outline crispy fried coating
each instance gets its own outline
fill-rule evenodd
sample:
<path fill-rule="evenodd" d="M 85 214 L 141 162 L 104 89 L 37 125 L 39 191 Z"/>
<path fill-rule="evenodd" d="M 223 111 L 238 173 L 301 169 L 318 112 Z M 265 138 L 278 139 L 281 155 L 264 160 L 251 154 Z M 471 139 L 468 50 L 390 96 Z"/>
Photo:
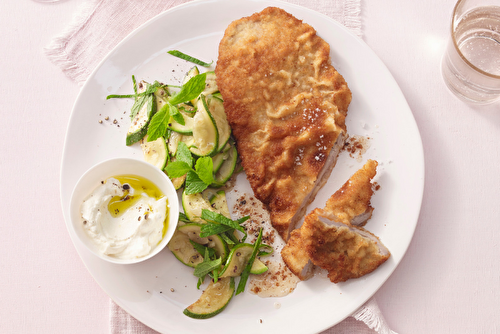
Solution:
<path fill-rule="evenodd" d="M 224 99 L 224 107 L 235 138 L 245 172 L 256 197 L 266 205 L 270 212 L 272 223 L 284 240 L 288 239 L 289 231 L 293 229 L 297 220 L 304 214 L 306 205 L 312 201 L 318 188 L 327 179 L 346 136 L 345 118 L 351 98 L 351 93 L 344 79 L 330 63 L 330 45 L 317 35 L 314 29 L 281 9 L 270 7 L 260 12 L 233 22 L 227 28 L 219 46 L 219 55 L 216 67 L 217 84 Z"/>
<path fill-rule="evenodd" d="M 293 273 L 302 280 L 306 280 L 310 278 L 313 274 L 314 265 L 313 265 L 307 252 L 306 247 L 310 241 L 301 235 L 302 228 L 299 228 L 292 231 L 289 239 L 287 243 L 283 248 L 281 252 L 281 256 L 285 263 L 292 272 Z"/>
<path fill-rule="evenodd" d="M 358 278 L 372 272 L 390 257 L 390 253 L 377 237 L 361 227 L 348 225 L 334 221 L 335 217 L 332 214 L 320 209 L 316 209 L 306 217 L 301 233 L 306 240 L 305 244 L 307 253 L 312 263 L 328 271 L 328 276 L 333 283 L 342 282 L 352 278 Z"/>
<path fill-rule="evenodd" d="M 334 215 L 335 221 L 350 225 L 356 225 L 363 226 L 367 220 L 371 218 L 373 208 L 370 201 L 373 194 L 373 187 L 371 181 L 376 174 L 377 162 L 373 160 L 368 160 L 363 167 L 356 172 L 344 185 L 327 200 L 325 210 Z"/>
<path fill-rule="evenodd" d="M 374 235 L 360 227 L 355 227 L 353 223 L 365 223 L 371 216 L 373 209 L 370 202 L 373 192 L 371 181 L 376 173 L 377 162 L 370 160 L 359 170 L 336 192 L 327 201 L 325 209 L 315 209 L 306 217 L 304 223 L 300 229 L 292 231 L 291 236 L 281 253 L 283 259 L 291 271 L 303 281 L 311 277 L 314 264 L 329 271 L 328 277 L 335 283 L 362 276 L 372 271 L 389 258 L 390 253 Z"/>

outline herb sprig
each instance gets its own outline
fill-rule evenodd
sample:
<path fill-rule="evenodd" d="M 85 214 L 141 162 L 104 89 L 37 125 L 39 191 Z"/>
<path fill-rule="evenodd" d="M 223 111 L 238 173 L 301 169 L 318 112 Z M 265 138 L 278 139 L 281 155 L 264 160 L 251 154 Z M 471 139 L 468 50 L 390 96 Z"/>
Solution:
<path fill-rule="evenodd" d="M 167 130 L 170 117 L 173 117 L 176 121 L 182 125 L 184 125 L 184 119 L 177 109 L 176 105 L 188 102 L 199 96 L 205 87 L 206 73 L 202 73 L 193 77 L 185 84 L 184 84 L 179 92 L 168 100 L 164 106 L 153 116 L 149 125 L 147 133 L 148 137 L 148 142 L 157 140 L 159 138 L 164 136 Z"/>
<path fill-rule="evenodd" d="M 194 170 L 188 162 L 179 159 L 179 153 L 176 156 L 176 161 L 171 162 L 166 166 L 165 171 L 170 178 L 177 178 L 186 175 L 185 191 L 187 195 L 201 192 L 214 182 L 213 173 L 213 162 L 211 157 L 202 157 L 196 160 Z"/>
<path fill-rule="evenodd" d="M 200 237 L 207 237 L 211 235 L 227 232 L 231 234 L 235 229 L 243 233 L 242 243 L 246 240 L 247 234 L 245 229 L 240 225 L 249 219 L 251 217 L 247 216 L 243 217 L 235 221 L 228 218 L 223 215 L 206 209 L 202 209 L 202 213 L 201 218 L 207 222 L 207 224 L 203 225 L 201 229 Z"/>
<path fill-rule="evenodd" d="M 261 246 L 263 229 L 261 228 L 259 232 L 258 238 L 254 244 L 254 248 L 246 266 L 240 276 L 240 280 L 235 293 L 237 295 L 245 290 L 246 283 L 250 274 L 251 269 L 257 255 Z"/>
<path fill-rule="evenodd" d="M 172 50 L 168 51 L 168 53 L 174 56 L 185 60 L 199 65 L 204 67 L 208 67 L 212 65 L 213 63 L 213 61 L 209 63 L 207 63 L 196 58 L 195 58 L 183 53 L 183 52 L 176 50 Z"/>

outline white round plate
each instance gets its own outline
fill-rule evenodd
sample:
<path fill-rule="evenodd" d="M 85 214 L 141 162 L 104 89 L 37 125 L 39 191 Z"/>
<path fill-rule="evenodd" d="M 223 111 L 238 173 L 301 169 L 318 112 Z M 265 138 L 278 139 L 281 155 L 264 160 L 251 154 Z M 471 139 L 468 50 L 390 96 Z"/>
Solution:
<path fill-rule="evenodd" d="M 134 317 L 155 330 L 165 333 L 200 333 L 210 329 L 222 333 L 315 333 L 331 327 L 351 314 L 373 295 L 389 277 L 403 257 L 412 238 L 420 210 L 424 181 L 423 151 L 420 136 L 411 111 L 397 84 L 385 66 L 364 42 L 334 20 L 308 9 L 279 1 L 267 0 L 244 1 L 238 0 L 212 0 L 192 2 L 169 10 L 152 19 L 133 32 L 108 55 L 88 79 L 75 102 L 67 132 L 61 174 L 61 197 L 66 223 L 70 225 L 69 214 L 69 200 L 76 182 L 87 169 L 98 162 L 115 157 L 143 158 L 139 145 L 125 146 L 125 140 L 132 100 L 123 99 L 105 100 L 108 94 L 126 94 L 132 92 L 131 76 L 151 82 L 177 83 L 192 65 L 167 54 L 168 50 L 177 49 L 203 60 L 216 61 L 219 41 L 229 23 L 244 16 L 248 16 L 269 6 L 280 7 L 314 27 L 320 36 L 330 44 L 332 62 L 348 83 L 353 95 L 347 120 L 348 134 L 369 137 L 370 148 L 360 158 L 352 157 L 345 151 L 340 154 L 340 158 L 326 186 L 321 190 L 310 208 L 323 207 L 327 198 L 332 194 L 369 158 L 379 161 L 377 181 L 381 187 L 371 200 L 375 211 L 366 228 L 378 236 L 392 253 L 390 259 L 370 275 L 339 284 L 332 284 L 323 276 L 299 283 L 294 292 L 283 298 L 260 298 L 248 292 L 235 296 L 224 312 L 213 318 L 205 320 L 194 320 L 182 314 L 183 309 L 198 299 L 201 291 L 196 289 L 196 280 L 191 269 L 180 264 L 167 249 L 144 263 L 125 266 L 107 263 L 89 252 L 70 231 L 70 235 L 81 258 L 95 279 L 114 301 Z M 236 188 L 249 189 L 244 177 L 238 177 Z"/>

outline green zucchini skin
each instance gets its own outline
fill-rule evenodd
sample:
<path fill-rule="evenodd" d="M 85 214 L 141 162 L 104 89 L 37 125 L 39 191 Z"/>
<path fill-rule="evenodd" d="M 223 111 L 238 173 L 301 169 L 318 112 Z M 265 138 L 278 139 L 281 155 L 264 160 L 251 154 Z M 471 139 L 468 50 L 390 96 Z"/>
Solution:
<path fill-rule="evenodd" d="M 126 145 L 129 146 L 141 140 L 147 133 L 149 123 L 152 117 L 157 111 L 157 106 L 155 94 L 151 94 L 151 95 L 147 97 L 147 100 L 139 111 L 135 116 L 132 121 L 127 134 L 126 139 Z M 143 81 L 139 85 L 139 93 L 146 91 L 147 87 L 149 84 Z"/>
<path fill-rule="evenodd" d="M 234 295 L 235 288 L 234 277 L 227 277 L 225 278 L 219 278 L 217 283 L 211 282 L 197 301 L 186 308 L 183 312 L 185 315 L 195 319 L 208 319 L 222 312 L 227 306 Z"/>

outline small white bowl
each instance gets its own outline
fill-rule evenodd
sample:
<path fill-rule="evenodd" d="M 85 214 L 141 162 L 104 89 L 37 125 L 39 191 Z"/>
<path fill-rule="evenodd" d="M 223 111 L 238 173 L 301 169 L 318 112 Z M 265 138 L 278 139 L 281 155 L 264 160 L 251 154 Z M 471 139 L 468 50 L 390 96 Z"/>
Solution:
<path fill-rule="evenodd" d="M 73 229 L 79 240 L 93 253 L 100 258 L 112 263 L 123 264 L 130 264 L 144 261 L 159 253 L 169 242 L 177 227 L 179 211 L 179 204 L 176 191 L 171 181 L 165 173 L 156 167 L 146 162 L 134 159 L 126 158 L 115 158 L 100 163 L 90 168 L 79 180 L 74 188 L 70 204 L 70 214 L 71 224 L 69 224 L 69 228 Z M 80 210 L 83 202 L 102 182 L 110 177 L 129 174 L 143 177 L 154 183 L 168 199 L 168 227 L 164 237 L 158 245 L 153 249 L 151 253 L 143 257 L 132 259 L 121 259 L 103 254 L 99 251 L 98 246 L 91 238 L 84 229 Z"/>

